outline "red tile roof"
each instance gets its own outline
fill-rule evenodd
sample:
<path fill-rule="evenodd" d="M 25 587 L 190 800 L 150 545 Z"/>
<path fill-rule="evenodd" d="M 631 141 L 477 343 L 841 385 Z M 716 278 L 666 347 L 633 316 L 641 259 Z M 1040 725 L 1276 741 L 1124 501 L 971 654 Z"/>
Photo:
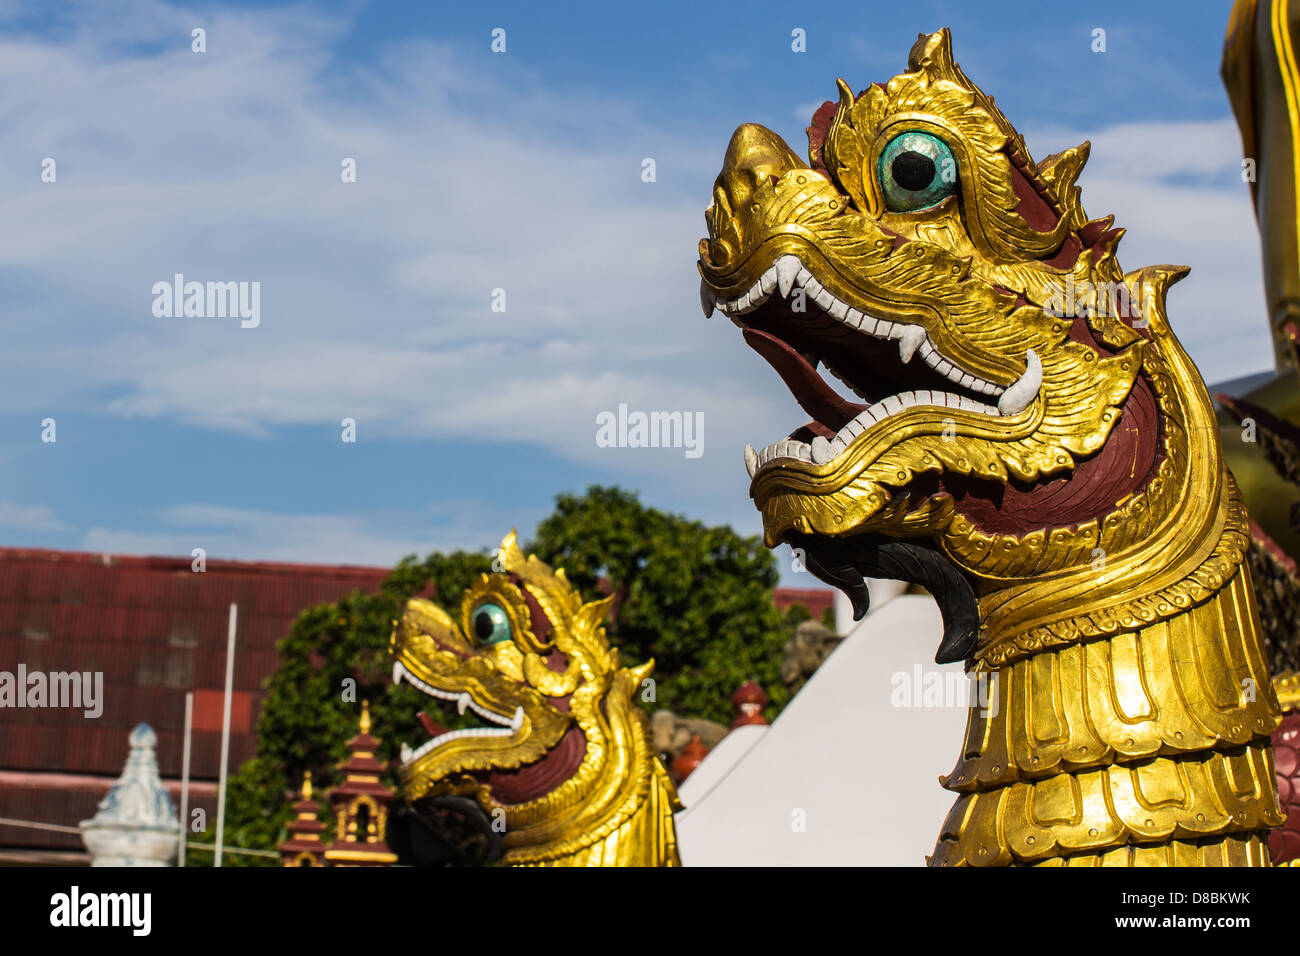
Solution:
<path fill-rule="evenodd" d="M 774 593 L 774 602 L 778 608 L 783 611 L 793 604 L 802 604 L 810 611 L 815 619 L 820 619 L 823 612 L 829 609 L 833 609 L 835 592 L 828 588 L 789 588 L 777 587 Z"/>
<path fill-rule="evenodd" d="M 277 665 L 276 645 L 305 607 L 338 599 L 355 589 L 374 590 L 389 571 L 381 568 L 207 560 L 205 572 L 192 571 L 190 558 L 127 557 L 58 551 L 0 548 L 0 670 L 14 672 L 21 661 L 31 671 L 103 672 L 103 714 L 88 720 L 80 709 L 0 709 L 0 770 L 57 771 L 115 777 L 122 770 L 128 733 L 140 720 L 150 723 L 159 736 L 158 759 L 163 776 L 180 775 L 185 691 L 196 690 L 192 775 L 199 780 L 217 778 L 229 604 L 239 605 L 230 765 L 235 766 L 253 754 L 255 718 L 263 695 L 260 685 Z"/>

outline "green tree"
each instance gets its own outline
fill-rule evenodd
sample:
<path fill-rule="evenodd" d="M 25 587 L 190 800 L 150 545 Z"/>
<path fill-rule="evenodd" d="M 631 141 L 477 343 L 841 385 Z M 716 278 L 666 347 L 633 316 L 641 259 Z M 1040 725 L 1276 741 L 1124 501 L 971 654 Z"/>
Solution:
<path fill-rule="evenodd" d="M 450 729 L 474 724 L 472 714 L 464 718 L 406 684 L 392 685 L 388 644 L 393 624 L 409 597 L 422 592 L 457 617 L 461 594 L 478 575 L 491 569 L 490 555 L 460 551 L 447 555 L 435 552 L 423 561 L 404 558 L 373 595 L 356 591 L 339 601 L 306 609 L 296 620 L 288 636 L 279 643 L 280 668 L 266 680 L 266 695 L 257 724 L 257 752 L 228 781 L 225 841 L 228 846 L 274 850 L 291 815 L 286 797 L 300 788 L 304 771 L 311 771 L 318 804 L 326 788 L 338 782 L 335 766 L 347 756 L 346 743 L 357 733 L 362 700 L 369 701 L 373 735 L 381 739 L 379 759 L 394 761 L 403 742 L 415 745 L 426 736 L 416 716 L 422 710 Z M 223 865 L 240 866 L 274 865 L 274 860 L 236 855 L 223 858 Z M 190 835 L 191 842 L 211 844 L 215 837 L 215 819 L 208 818 L 206 831 Z M 212 851 L 190 850 L 186 865 L 212 865 Z M 384 782 L 396 788 L 397 782 L 390 774 Z"/>
<path fill-rule="evenodd" d="M 592 485 L 584 495 L 559 494 L 554 513 L 540 523 L 530 550 L 552 565 L 564 567 L 570 580 L 585 595 L 595 595 L 603 586 L 618 599 L 607 633 L 627 664 L 655 659 L 656 706 L 729 724 L 732 718 L 731 695 L 744 680 L 755 679 L 773 699 L 770 711 L 774 716 L 787 699 L 779 678 L 780 653 L 787 636 L 771 595 L 778 579 L 777 562 L 758 537 L 743 537 L 727 526 L 714 527 L 644 506 L 634 492 Z"/>

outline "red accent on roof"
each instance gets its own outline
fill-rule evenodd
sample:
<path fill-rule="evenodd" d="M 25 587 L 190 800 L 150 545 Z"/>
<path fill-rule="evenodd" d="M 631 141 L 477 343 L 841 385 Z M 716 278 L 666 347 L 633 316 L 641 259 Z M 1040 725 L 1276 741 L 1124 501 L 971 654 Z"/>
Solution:
<path fill-rule="evenodd" d="M 695 770 L 708 754 L 708 748 L 703 745 L 699 734 L 694 734 L 690 741 L 679 755 L 673 761 L 670 770 L 675 782 L 680 785 Z"/>
<path fill-rule="evenodd" d="M 206 731 L 221 732 L 224 715 L 224 688 L 211 690 L 203 689 L 194 691 L 192 719 L 192 728 L 193 732 Z M 231 691 L 231 735 L 248 733 L 252 728 L 252 695 L 245 691 Z"/>
<path fill-rule="evenodd" d="M 734 717 L 731 729 L 747 725 L 765 725 L 769 723 L 763 715 L 761 710 L 769 703 L 769 698 L 759 685 L 749 679 L 732 694 Z"/>
<path fill-rule="evenodd" d="M 784 611 L 793 604 L 802 604 L 810 611 L 815 619 L 819 619 L 824 611 L 833 609 L 835 592 L 828 588 L 800 588 L 778 587 L 774 589 L 774 602 L 779 610 Z"/>

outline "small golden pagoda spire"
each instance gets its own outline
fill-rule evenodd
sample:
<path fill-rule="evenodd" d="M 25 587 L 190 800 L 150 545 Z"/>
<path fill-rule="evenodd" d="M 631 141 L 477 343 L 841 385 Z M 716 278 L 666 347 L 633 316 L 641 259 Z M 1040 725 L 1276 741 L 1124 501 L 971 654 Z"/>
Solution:
<path fill-rule="evenodd" d="M 325 828 L 318 818 L 318 807 L 313 799 L 310 772 L 305 770 L 300 793 L 301 799 L 292 806 L 297 816 L 286 826 L 290 837 L 278 846 L 285 867 L 324 866 L 326 847 L 320 837 Z"/>
<path fill-rule="evenodd" d="M 385 765 L 374 756 L 380 741 L 370 735 L 371 721 L 367 701 L 363 701 L 358 734 L 347 744 L 352 755 L 339 766 L 344 775 L 344 781 L 330 792 L 336 818 L 335 839 L 324 853 L 326 865 L 341 866 L 388 866 L 398 859 L 385 842 L 388 804 L 394 793 L 380 782 Z"/>

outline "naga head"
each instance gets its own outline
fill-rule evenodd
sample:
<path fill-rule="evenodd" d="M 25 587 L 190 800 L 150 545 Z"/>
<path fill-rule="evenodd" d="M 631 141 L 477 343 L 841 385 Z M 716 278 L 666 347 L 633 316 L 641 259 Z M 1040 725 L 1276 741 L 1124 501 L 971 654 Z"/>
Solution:
<path fill-rule="evenodd" d="M 603 624 L 614 598 L 584 603 L 560 569 L 553 570 L 534 556 L 523 557 L 513 532 L 501 542 L 494 573 L 482 575 L 463 595 L 458 621 L 427 599 L 411 598 L 392 635 L 393 678 L 478 716 L 483 726 L 447 731 L 423 714 L 420 719 L 431 738 L 417 748 L 403 747 L 400 773 L 407 801 L 449 794 L 474 798 L 486 812 L 504 811 L 506 862 L 553 858 L 619 824 L 644 796 L 651 759 L 644 716 L 632 699 L 654 664 L 621 668 L 618 651 L 607 643 Z"/>
<path fill-rule="evenodd" d="M 774 367 L 811 420 L 745 458 L 769 547 L 784 541 L 803 549 L 809 570 L 848 591 L 859 617 L 867 609 L 863 573 L 918 581 L 948 596 L 942 660 L 960 660 L 971 653 L 976 625 L 973 596 L 980 578 L 1027 576 L 1033 555 L 1010 545 L 995 567 L 987 558 L 1009 536 L 1016 541 L 1091 524 L 1145 483 L 1158 455 L 1154 392 L 1139 374 L 1163 325 L 1163 292 L 1186 270 L 1158 266 L 1124 275 L 1114 255 L 1122 230 L 1084 215 L 1076 182 L 1088 155 L 1088 143 L 1034 162 L 1018 132 L 954 61 L 947 29 L 918 39 L 907 72 L 855 94 L 840 80 L 838 103 L 826 102 L 812 118 L 807 163 L 773 132 L 752 123 L 739 127 L 731 139 L 706 217 L 709 235 L 698 244 L 705 315 L 718 308 L 743 330 L 745 341 Z"/>

